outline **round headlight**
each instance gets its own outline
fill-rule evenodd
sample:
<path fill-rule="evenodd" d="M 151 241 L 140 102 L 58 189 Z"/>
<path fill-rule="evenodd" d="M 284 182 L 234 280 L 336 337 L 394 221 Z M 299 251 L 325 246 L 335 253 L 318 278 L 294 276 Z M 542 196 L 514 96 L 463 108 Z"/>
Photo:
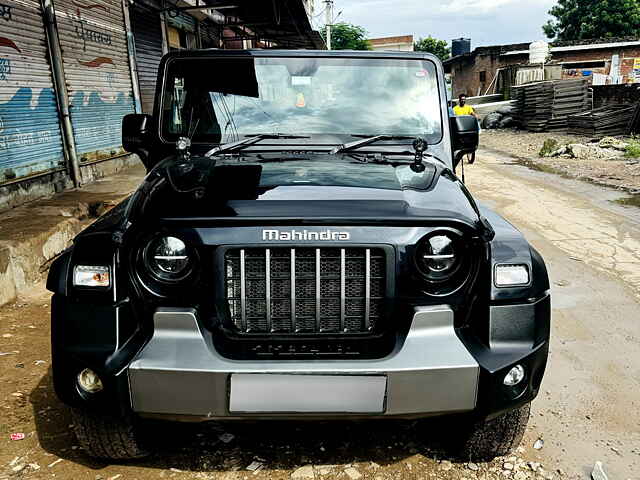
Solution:
<path fill-rule="evenodd" d="M 157 238 L 150 243 L 145 252 L 145 261 L 146 265 L 152 274 L 159 280 L 170 282 L 175 282 L 183 279 L 191 272 L 191 259 L 186 244 L 178 238 L 169 236 Z"/>
<path fill-rule="evenodd" d="M 439 232 L 426 237 L 420 241 L 416 251 L 416 261 L 419 271 L 430 281 L 436 283 L 447 281 L 455 274 L 461 263 L 462 252 L 459 251 L 457 239 L 451 234 Z"/>

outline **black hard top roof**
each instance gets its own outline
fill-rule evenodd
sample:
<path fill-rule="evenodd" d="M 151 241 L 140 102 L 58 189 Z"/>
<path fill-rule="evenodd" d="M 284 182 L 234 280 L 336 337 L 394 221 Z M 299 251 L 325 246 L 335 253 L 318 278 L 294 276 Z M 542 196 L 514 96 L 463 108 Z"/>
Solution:
<path fill-rule="evenodd" d="M 440 60 L 435 56 L 426 52 L 394 51 L 372 51 L 350 50 L 306 50 L 302 49 L 292 50 L 262 49 L 241 50 L 229 49 L 200 49 L 196 50 L 181 50 L 168 53 L 165 58 L 198 57 L 238 56 L 243 57 L 249 56 L 258 57 L 335 57 L 358 58 L 422 59 L 426 59 L 440 64 Z"/>

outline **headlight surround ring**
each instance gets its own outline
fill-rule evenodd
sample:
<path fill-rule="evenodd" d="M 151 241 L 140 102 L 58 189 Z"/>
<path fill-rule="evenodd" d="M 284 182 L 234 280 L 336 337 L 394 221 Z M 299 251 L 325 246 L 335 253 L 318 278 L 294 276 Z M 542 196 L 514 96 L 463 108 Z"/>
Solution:
<path fill-rule="evenodd" d="M 195 258 L 195 254 L 191 248 L 181 239 L 175 236 L 167 235 L 162 235 L 151 239 L 143 249 L 142 257 L 144 266 L 153 279 L 162 283 L 169 284 L 174 284 L 185 280 L 192 272 L 194 268 Z"/>
<path fill-rule="evenodd" d="M 461 236 L 446 230 L 437 230 L 423 237 L 417 244 L 415 258 L 417 269 L 421 274 L 429 283 L 438 284 L 449 281 L 459 270 L 464 262 L 465 253 L 461 243 Z"/>
<path fill-rule="evenodd" d="M 475 267 L 469 255 L 470 248 L 461 232 L 450 228 L 438 228 L 422 237 L 415 245 L 414 258 L 415 267 L 418 274 L 418 278 L 424 282 L 423 291 L 432 296 L 442 297 L 453 294 L 465 285 Z"/>

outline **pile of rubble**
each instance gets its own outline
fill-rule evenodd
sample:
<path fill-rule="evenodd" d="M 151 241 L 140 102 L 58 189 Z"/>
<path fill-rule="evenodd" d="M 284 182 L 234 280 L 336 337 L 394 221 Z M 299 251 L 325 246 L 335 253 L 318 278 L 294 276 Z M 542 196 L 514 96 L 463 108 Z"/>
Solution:
<path fill-rule="evenodd" d="M 603 139 L 589 143 L 576 143 L 563 145 L 559 145 L 555 140 L 551 139 L 547 140 L 539 153 L 539 157 L 556 157 L 580 159 L 589 159 L 620 160 L 625 157 L 629 143 L 613 137 L 605 137 Z"/>
<path fill-rule="evenodd" d="M 490 129 L 507 128 L 515 126 L 515 122 L 513 116 L 514 108 L 510 103 L 501 107 L 494 112 L 487 114 L 482 121 L 482 129 Z"/>

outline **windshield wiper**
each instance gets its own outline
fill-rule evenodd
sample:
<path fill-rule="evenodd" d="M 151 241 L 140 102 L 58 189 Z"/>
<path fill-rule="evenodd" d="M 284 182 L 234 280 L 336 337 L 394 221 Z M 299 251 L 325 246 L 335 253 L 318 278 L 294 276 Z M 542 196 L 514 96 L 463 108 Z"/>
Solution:
<path fill-rule="evenodd" d="M 293 135 L 276 133 L 274 134 L 259 134 L 234 142 L 223 144 L 216 147 L 206 153 L 205 156 L 210 157 L 223 153 L 231 152 L 240 150 L 248 146 L 256 143 L 262 140 L 269 139 L 289 139 L 310 138 L 309 136 L 299 135 Z"/>
<path fill-rule="evenodd" d="M 367 145 L 374 143 L 378 141 L 389 140 L 395 141 L 402 140 L 413 140 L 417 137 L 413 136 L 399 135 L 377 135 L 375 136 L 368 137 L 348 143 L 338 146 L 331 150 L 329 154 L 335 154 L 342 153 L 354 150 Z"/>

